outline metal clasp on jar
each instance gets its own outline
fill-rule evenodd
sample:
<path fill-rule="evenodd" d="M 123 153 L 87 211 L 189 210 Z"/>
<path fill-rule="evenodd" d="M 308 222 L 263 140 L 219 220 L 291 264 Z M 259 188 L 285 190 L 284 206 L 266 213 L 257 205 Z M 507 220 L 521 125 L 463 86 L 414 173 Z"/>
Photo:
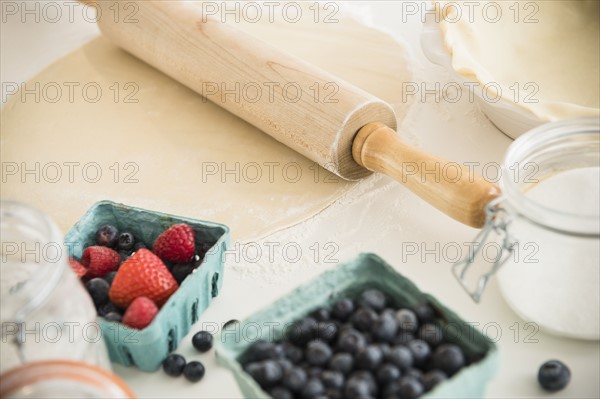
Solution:
<path fill-rule="evenodd" d="M 486 224 L 475 238 L 475 242 L 478 243 L 477 247 L 467 255 L 467 257 L 454 264 L 452 268 L 453 273 L 461 285 L 475 302 L 479 302 L 489 280 L 497 271 L 509 258 L 513 251 L 517 241 L 513 239 L 509 232 L 508 227 L 512 220 L 512 215 L 499 205 L 504 201 L 504 198 L 500 197 L 489 203 L 486 207 Z M 471 288 L 468 283 L 467 274 L 478 259 L 484 258 L 482 251 L 486 243 L 491 242 L 490 234 L 493 232 L 500 238 L 500 250 L 498 256 L 494 259 L 488 271 L 480 275 L 477 279 L 474 288 Z"/>

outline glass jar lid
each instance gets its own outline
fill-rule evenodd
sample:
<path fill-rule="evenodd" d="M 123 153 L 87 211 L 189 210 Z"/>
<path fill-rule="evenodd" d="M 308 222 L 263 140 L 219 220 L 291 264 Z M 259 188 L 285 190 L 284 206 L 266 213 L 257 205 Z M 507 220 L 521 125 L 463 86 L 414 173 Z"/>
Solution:
<path fill-rule="evenodd" d="M 5 398 L 73 398 L 136 398 L 135 394 L 129 388 L 119 377 L 100 368 L 86 364 L 72 361 L 44 361 L 27 364 L 13 369 L 0 376 L 0 397 Z"/>

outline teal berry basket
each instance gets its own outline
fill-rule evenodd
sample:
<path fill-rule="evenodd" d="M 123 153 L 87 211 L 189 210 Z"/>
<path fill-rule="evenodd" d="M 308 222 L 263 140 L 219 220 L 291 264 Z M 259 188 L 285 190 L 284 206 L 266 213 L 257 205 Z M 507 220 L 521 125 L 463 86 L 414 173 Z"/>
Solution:
<path fill-rule="evenodd" d="M 80 258 L 84 248 L 95 243 L 95 231 L 104 224 L 112 224 L 121 230 L 129 230 L 141 241 L 150 248 L 157 236 L 172 225 L 178 223 L 185 223 L 191 226 L 196 233 L 196 248 L 203 246 L 207 251 L 202 262 L 182 283 L 175 293 L 168 299 L 150 325 L 141 330 L 133 330 L 120 323 L 108 321 L 99 316 L 98 320 L 111 360 L 126 366 L 137 366 L 140 370 L 149 372 L 157 370 L 166 356 L 176 348 L 178 344 L 209 305 L 212 299 L 218 295 L 223 283 L 224 266 L 223 261 L 225 252 L 230 244 L 229 228 L 225 225 L 151 211 L 107 201 L 100 201 L 93 205 L 65 236 L 65 245 L 71 257 Z"/>
<path fill-rule="evenodd" d="M 440 325 L 447 335 L 448 340 L 461 346 L 466 355 L 479 360 L 464 368 L 423 396 L 423 398 L 484 398 L 487 384 L 498 370 L 498 353 L 496 345 L 432 296 L 422 292 L 409 280 L 401 275 L 377 255 L 371 254 L 362 254 L 350 262 L 339 266 L 322 274 L 308 283 L 301 286 L 269 306 L 231 328 L 222 331 L 216 340 L 217 358 L 219 363 L 232 371 L 240 389 L 245 398 L 271 398 L 243 369 L 241 363 L 244 353 L 251 344 L 259 339 L 271 341 L 281 339 L 292 322 L 308 314 L 317 308 L 330 305 L 338 298 L 344 296 L 355 297 L 365 288 L 376 288 L 387 294 L 396 306 L 410 307 L 426 301 L 433 307 L 437 314 Z"/>

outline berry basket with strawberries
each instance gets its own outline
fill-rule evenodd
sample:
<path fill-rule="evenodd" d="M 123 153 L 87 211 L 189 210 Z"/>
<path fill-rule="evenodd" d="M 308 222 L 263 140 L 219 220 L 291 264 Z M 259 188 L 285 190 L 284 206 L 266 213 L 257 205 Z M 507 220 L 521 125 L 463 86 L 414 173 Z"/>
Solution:
<path fill-rule="evenodd" d="M 422 293 L 415 285 L 374 254 L 362 254 L 352 261 L 324 273 L 245 320 L 221 331 L 221 336 L 215 339 L 218 362 L 232 371 L 245 398 L 295 398 L 321 397 L 351 399 L 374 398 L 412 398 L 485 397 L 485 386 L 497 370 L 498 354 L 494 343 L 430 295 Z"/>
<path fill-rule="evenodd" d="M 225 225 L 155 212 L 108 201 L 100 201 L 92 206 L 65 236 L 65 245 L 69 252 L 71 267 L 86 287 L 98 311 L 98 321 L 112 361 L 128 366 L 134 365 L 144 371 L 155 371 L 170 352 L 174 350 L 221 288 L 223 279 L 223 257 L 230 243 L 229 229 Z"/>

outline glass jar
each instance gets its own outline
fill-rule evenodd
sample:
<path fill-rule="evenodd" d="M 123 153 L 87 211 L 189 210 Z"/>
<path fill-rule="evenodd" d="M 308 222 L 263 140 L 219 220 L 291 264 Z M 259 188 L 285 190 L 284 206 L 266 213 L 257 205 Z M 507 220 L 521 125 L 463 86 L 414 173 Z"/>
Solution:
<path fill-rule="evenodd" d="M 75 360 L 99 366 L 110 371 L 110 364 L 100 328 L 96 320 L 96 311 L 89 295 L 68 264 L 68 255 L 65 251 L 62 236 L 56 225 L 40 211 L 16 202 L 2 201 L 0 205 L 1 244 L 0 285 L 2 340 L 0 344 L 0 373 L 26 363 L 50 359 Z"/>
<path fill-rule="evenodd" d="M 600 128 L 598 118 L 579 118 L 549 123 L 534 129 L 515 140 L 509 148 L 503 163 L 500 184 L 502 196 L 487 205 L 487 223 L 475 240 L 479 245 L 466 259 L 454 265 L 453 272 L 475 301 L 479 301 L 489 279 L 498 270 L 498 280 L 502 294 L 509 306 L 521 317 L 554 334 L 584 339 L 600 340 Z M 472 276 L 466 272 L 480 267 L 485 269 L 483 273 L 476 273 L 474 290 Z"/>
<path fill-rule="evenodd" d="M 31 363 L 11 370 L 3 375 L 0 384 L 0 397 L 5 398 L 117 398 L 136 398 L 133 393 L 122 380 L 115 375 L 95 366 L 71 361 L 44 361 Z"/>

